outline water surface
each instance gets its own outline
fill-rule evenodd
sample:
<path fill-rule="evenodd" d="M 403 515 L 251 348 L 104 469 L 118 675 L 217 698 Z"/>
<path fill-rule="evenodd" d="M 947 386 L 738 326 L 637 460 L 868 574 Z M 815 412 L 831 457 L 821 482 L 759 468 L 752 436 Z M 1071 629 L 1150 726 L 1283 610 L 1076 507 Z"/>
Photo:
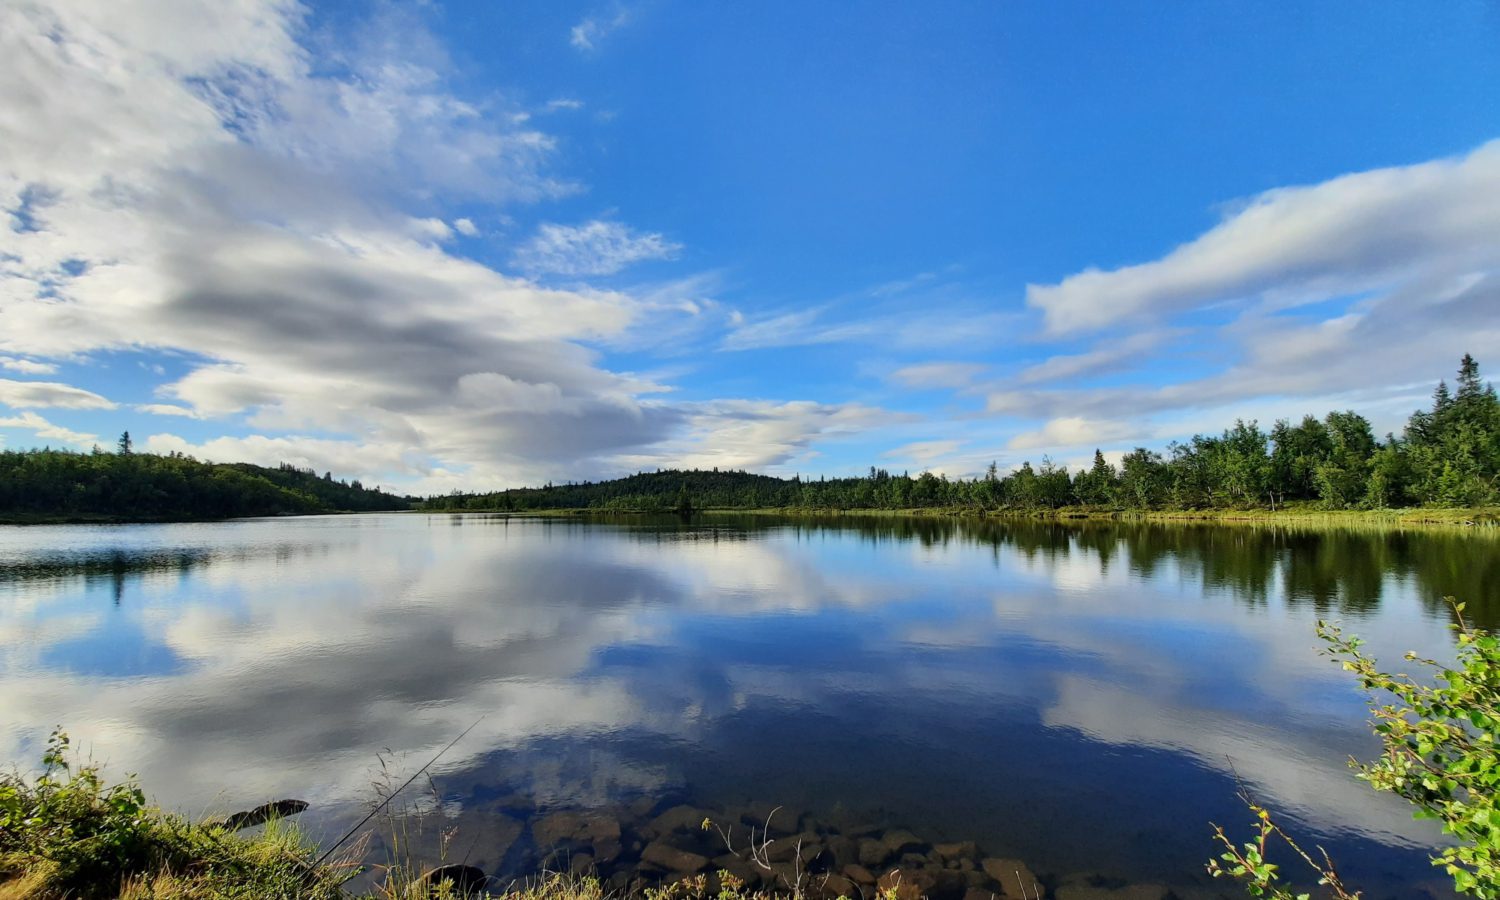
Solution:
<path fill-rule="evenodd" d="M 1408 648 L 1444 659 L 1453 652 L 1443 594 L 1461 595 L 1485 625 L 1500 624 L 1500 543 L 1488 535 L 1450 531 L 1292 530 L 1238 526 L 982 523 L 884 518 L 824 521 L 724 516 L 705 519 L 533 520 L 471 515 L 384 514 L 180 525 L 0 527 L 0 758 L 34 761 L 51 726 L 63 725 L 119 774 L 133 771 L 161 804 L 197 815 L 296 796 L 313 802 L 309 825 L 331 834 L 368 803 L 380 764 L 408 772 L 477 720 L 481 723 L 437 766 L 436 799 L 489 865 L 519 869 L 534 862 L 522 840 L 485 832 L 492 813 L 520 821 L 538 810 L 684 801 L 711 807 L 771 801 L 816 815 L 905 826 L 930 839 L 970 840 L 1056 876 L 1085 871 L 1187 887 L 1201 883 L 1211 820 L 1245 830 L 1237 779 L 1310 840 L 1323 843 L 1374 896 L 1407 896 L 1438 880 L 1425 860 L 1436 831 L 1350 777 L 1344 759 L 1373 753 L 1363 702 L 1347 676 L 1317 652 L 1317 618 L 1338 618 L 1392 663 Z"/>

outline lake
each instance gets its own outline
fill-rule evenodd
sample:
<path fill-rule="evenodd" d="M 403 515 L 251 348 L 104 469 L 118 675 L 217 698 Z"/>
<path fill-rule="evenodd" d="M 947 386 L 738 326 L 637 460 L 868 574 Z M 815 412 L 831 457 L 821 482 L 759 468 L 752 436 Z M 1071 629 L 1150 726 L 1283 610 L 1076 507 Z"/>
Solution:
<path fill-rule="evenodd" d="M 726 822 L 779 804 L 823 830 L 876 835 L 906 828 L 926 841 L 976 841 L 989 854 L 1017 858 L 1054 883 L 1156 882 L 1187 896 L 1212 896 L 1201 864 L 1212 855 L 1211 820 L 1247 837 L 1250 817 L 1235 796 L 1238 782 L 1277 811 L 1298 835 L 1325 846 L 1368 897 L 1448 895 L 1425 857 L 1437 830 L 1351 776 L 1345 759 L 1374 753 L 1363 700 L 1349 676 L 1317 651 L 1316 619 L 1337 618 L 1395 667 L 1403 650 L 1452 658 L 1446 593 L 1464 598 L 1482 625 L 1500 625 L 1500 540 L 1472 530 L 1393 531 L 1107 523 L 1065 524 L 892 518 L 523 519 L 481 515 L 377 514 L 169 525 L 0 527 L 0 759 L 34 764 L 52 726 L 63 726 L 116 776 L 135 772 L 159 804 L 191 814 L 222 813 L 289 796 L 312 802 L 303 824 L 319 836 L 334 836 L 367 809 L 381 782 L 403 779 L 474 722 L 479 722 L 397 805 L 451 828 L 447 853 L 515 874 L 541 862 L 532 821 L 556 809 L 609 810 L 629 823 L 685 803 Z"/>

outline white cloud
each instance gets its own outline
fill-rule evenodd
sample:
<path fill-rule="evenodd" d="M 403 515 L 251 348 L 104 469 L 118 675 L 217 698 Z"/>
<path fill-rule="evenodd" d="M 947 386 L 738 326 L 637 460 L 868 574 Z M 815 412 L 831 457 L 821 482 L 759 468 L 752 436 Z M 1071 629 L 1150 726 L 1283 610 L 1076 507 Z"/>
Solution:
<path fill-rule="evenodd" d="M 156 446 L 220 458 L 295 459 L 374 480 L 448 484 L 461 477 L 496 485 L 622 470 L 622 460 L 690 446 L 712 414 L 697 406 L 646 400 L 663 386 L 604 368 L 584 342 L 629 341 L 632 334 L 672 334 L 679 319 L 700 319 L 705 303 L 593 289 L 549 290 L 446 251 L 450 235 L 477 232 L 472 220 L 439 218 L 440 201 L 453 197 L 500 220 L 500 205 L 556 196 L 573 188 L 547 172 L 554 140 L 508 117 L 504 98 L 462 99 L 448 90 L 442 55 L 413 21 L 371 22 L 360 39 L 332 50 L 341 66 L 315 66 L 302 47 L 304 9 L 285 0 L 100 4 L 66 0 L 0 7 L 0 89 L 8 99 L 0 113 L 0 209 L 25 209 L 24 223 L 14 217 L 0 261 L 0 354 L 63 357 L 119 350 L 180 352 L 190 367 L 140 410 L 151 414 L 233 418 L 283 437 L 225 438 L 193 444 L 171 435 L 155 436 Z M 678 245 L 610 221 L 547 227 L 531 249 L 538 268 L 557 273 L 607 274 L 639 260 L 671 257 Z M 111 409 L 104 397 L 61 384 L 0 381 L 0 403 Z M 789 409 L 785 443 L 800 448 L 827 428 L 822 419 Z"/>
<path fill-rule="evenodd" d="M 585 104 L 580 100 L 573 98 L 556 98 L 546 102 L 545 109 L 548 111 L 557 111 L 564 110 L 571 111 L 583 108 Z"/>
<path fill-rule="evenodd" d="M 322 439 L 298 436 L 286 437 L 269 437 L 258 435 L 243 437 L 222 437 L 196 444 L 174 434 L 160 433 L 151 435 L 137 445 L 147 452 L 164 454 L 175 452 L 212 462 L 247 462 L 269 467 L 287 463 L 321 472 L 389 472 L 402 474 L 410 478 L 425 474 L 430 470 L 398 445 Z"/>
<path fill-rule="evenodd" d="M 38 438 L 59 440 L 65 443 L 80 446 L 91 444 L 97 441 L 97 435 L 75 431 L 56 425 L 33 412 L 24 412 L 17 416 L 7 417 L 0 417 L 0 428 L 15 428 L 28 430 L 34 433 Z"/>
<path fill-rule="evenodd" d="M 1040 363 L 1031 366 L 1020 373 L 1019 380 L 1024 383 L 1032 383 L 1073 379 L 1114 371 L 1146 358 L 1164 342 L 1181 332 L 1160 330 L 1127 336 L 1101 339 L 1094 348 L 1084 353 L 1052 356 Z"/>
<path fill-rule="evenodd" d="M 1011 439 L 1007 445 L 1008 449 L 1021 450 L 1044 448 L 1062 448 L 1104 444 L 1136 434 L 1137 428 L 1124 423 L 1101 420 L 1092 420 L 1074 416 L 1066 416 L 1048 420 L 1041 429 L 1022 433 Z"/>
<path fill-rule="evenodd" d="M 116 404 L 96 393 L 65 384 L 53 382 L 23 381 L 0 379 L 0 404 L 16 408 L 114 409 Z"/>
<path fill-rule="evenodd" d="M 197 411 L 189 407 L 180 405 L 154 403 L 152 404 L 140 404 L 135 406 L 135 410 L 153 415 L 172 416 L 191 418 L 203 418 Z"/>
<path fill-rule="evenodd" d="M 882 425 L 903 421 L 905 417 L 860 404 L 824 404 L 807 401 L 780 402 L 753 400 L 721 400 L 685 406 L 686 432 L 682 438 L 666 443 L 654 453 L 622 457 L 621 462 L 627 470 L 672 465 L 702 468 L 720 468 L 776 471 L 790 464 L 807 462 L 817 454 L 811 447 L 815 442 L 849 436 Z"/>
<path fill-rule="evenodd" d="M 516 249 L 512 257 L 514 264 L 525 271 L 536 275 L 553 274 L 569 276 L 610 275 L 639 262 L 676 258 L 682 247 L 658 233 L 639 233 L 618 222 L 593 220 L 580 225 L 568 226 L 549 223 L 541 225 L 533 238 Z"/>
<path fill-rule="evenodd" d="M 1129 319 L 1166 316 L 1216 303 L 1260 298 L 1279 306 L 1374 290 L 1383 291 L 1420 281 L 1494 269 L 1500 262 L 1500 246 L 1492 237 L 1500 231 L 1500 144 L 1497 140 L 1461 157 L 1345 175 L 1316 185 L 1275 189 L 1250 200 L 1210 231 L 1155 261 L 1106 271 L 1090 268 L 1053 285 L 1029 285 L 1026 301 L 1044 312 L 1049 332 L 1056 334 L 1099 329 Z"/>
<path fill-rule="evenodd" d="M 952 455 L 963 445 L 964 441 L 952 440 L 933 440 L 913 442 L 897 447 L 881 455 L 885 458 L 900 459 L 909 459 L 924 463 Z"/>
<path fill-rule="evenodd" d="M 618 4 L 608 13 L 602 13 L 588 16 L 570 29 L 570 45 L 581 51 L 594 51 L 601 40 L 628 23 L 631 17 L 630 10 Z"/>
<path fill-rule="evenodd" d="M 54 364 L 41 362 L 20 358 L 0 356 L 0 367 L 8 370 L 30 375 L 47 374 L 54 374 L 58 367 Z"/>
<path fill-rule="evenodd" d="M 959 389 L 969 387 L 988 367 L 982 364 L 949 362 L 935 362 L 905 366 L 891 373 L 888 379 L 898 384 L 915 389 L 931 389 L 944 388 Z"/>

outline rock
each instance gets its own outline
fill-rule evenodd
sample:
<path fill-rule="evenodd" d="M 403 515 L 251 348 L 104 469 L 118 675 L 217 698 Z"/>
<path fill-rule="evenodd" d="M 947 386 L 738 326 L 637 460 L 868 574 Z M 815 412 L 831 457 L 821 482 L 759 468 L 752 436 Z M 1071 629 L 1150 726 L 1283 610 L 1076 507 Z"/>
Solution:
<path fill-rule="evenodd" d="M 860 896 L 860 890 L 853 880 L 839 874 L 829 874 L 814 877 L 814 885 L 825 897 L 832 898 L 847 897 L 852 898 Z"/>
<path fill-rule="evenodd" d="M 743 823 L 760 831 L 776 835 L 789 835 L 801 831 L 801 816 L 796 812 L 785 807 L 762 803 L 749 805 L 740 818 Z"/>
<path fill-rule="evenodd" d="M 963 859 L 972 860 L 978 856 L 977 845 L 972 841 L 962 841 L 933 844 L 933 849 L 944 861 L 955 861 Z"/>
<path fill-rule="evenodd" d="M 677 831 L 699 831 L 705 819 L 712 819 L 712 815 L 705 810 L 685 805 L 679 805 L 666 810 L 651 821 L 649 827 L 658 836 Z"/>
<path fill-rule="evenodd" d="M 921 900 L 923 894 L 921 888 L 909 879 L 905 875 L 900 869 L 892 869 L 877 880 L 877 889 L 882 899 L 889 898 L 896 900 Z"/>
<path fill-rule="evenodd" d="M 1022 861 L 1013 858 L 985 858 L 981 864 L 984 872 L 1000 886 L 1002 896 L 1020 898 L 1034 895 L 1039 881 L 1035 875 Z"/>
<path fill-rule="evenodd" d="M 592 847 L 596 861 L 602 864 L 610 864 L 620 857 L 623 849 L 619 840 L 601 840 L 593 842 Z"/>
<path fill-rule="evenodd" d="M 998 888 L 996 888 L 991 878 L 981 870 L 974 869 L 961 872 L 970 887 L 986 889 L 990 893 L 998 893 Z"/>
<path fill-rule="evenodd" d="M 826 852 L 832 869 L 841 870 L 846 866 L 858 862 L 858 845 L 854 840 L 840 835 L 833 835 L 826 838 L 825 843 Z"/>
<path fill-rule="evenodd" d="M 594 868 L 595 864 L 595 860 L 593 856 L 587 853 L 576 853 L 571 856 L 569 867 L 571 873 L 577 875 L 585 874 L 591 872 Z"/>
<path fill-rule="evenodd" d="M 451 883 L 453 892 L 459 896 L 467 896 L 481 892 L 487 880 L 485 873 L 476 867 L 458 864 L 452 864 L 439 867 L 428 872 L 420 878 L 420 883 L 430 890 L 435 889 L 445 882 Z"/>
<path fill-rule="evenodd" d="M 550 848 L 569 841 L 591 844 L 602 841 L 618 841 L 621 836 L 621 826 L 618 818 L 600 813 L 584 813 L 572 811 L 560 811 L 547 814 L 532 824 L 532 834 L 537 845 L 542 848 Z"/>
<path fill-rule="evenodd" d="M 235 831 L 263 824 L 274 819 L 284 818 L 298 814 L 310 807 L 307 802 L 293 799 L 285 799 L 261 805 L 253 809 L 234 813 L 216 824 L 228 831 Z"/>
<path fill-rule="evenodd" d="M 972 858 L 963 858 L 958 861 L 960 870 L 967 872 L 976 870 L 976 864 Z"/>
<path fill-rule="evenodd" d="M 748 888 L 752 888 L 761 881 L 761 873 L 756 867 L 730 852 L 712 859 L 712 864 L 715 870 L 726 872 L 738 879 Z"/>
<path fill-rule="evenodd" d="M 656 804 L 656 800 L 648 796 L 643 796 L 636 799 L 629 804 L 627 808 L 628 812 L 634 817 L 638 819 L 647 817 L 654 811 Z"/>
<path fill-rule="evenodd" d="M 1151 884 L 1137 884 L 1114 888 L 1075 882 L 1059 886 L 1054 895 L 1057 900 L 1166 900 L 1172 895 L 1170 890 L 1164 886 Z"/>
<path fill-rule="evenodd" d="M 804 865 L 814 859 L 822 852 L 823 847 L 817 834 L 806 832 L 801 834 L 778 838 L 765 845 L 764 858 L 771 862 L 791 862 L 795 858 L 799 858 Z"/>
<path fill-rule="evenodd" d="M 872 885 L 876 883 L 877 879 L 875 875 L 863 866 L 856 864 L 849 864 L 842 868 L 843 874 L 855 882 L 862 885 Z"/>
<path fill-rule="evenodd" d="M 994 892 L 975 887 L 971 887 L 965 892 L 963 900 L 996 900 L 996 896 Z"/>
<path fill-rule="evenodd" d="M 709 860 L 704 856 L 674 847 L 658 839 L 647 845 L 641 853 L 642 860 L 673 872 L 690 874 L 701 871 L 708 866 Z"/>
<path fill-rule="evenodd" d="M 859 840 L 857 854 L 860 865 L 871 868 L 878 868 L 892 855 L 883 842 L 869 838 Z"/>
<path fill-rule="evenodd" d="M 893 890 L 900 900 L 915 900 L 919 898 L 930 898 L 934 900 L 960 900 L 969 887 L 962 874 L 952 870 L 938 869 L 909 869 L 893 868 L 877 881 L 877 886 L 882 895 Z"/>
<path fill-rule="evenodd" d="M 910 851 L 920 851 L 927 846 L 925 842 L 909 831 L 902 829 L 887 831 L 882 840 L 890 856 Z"/>

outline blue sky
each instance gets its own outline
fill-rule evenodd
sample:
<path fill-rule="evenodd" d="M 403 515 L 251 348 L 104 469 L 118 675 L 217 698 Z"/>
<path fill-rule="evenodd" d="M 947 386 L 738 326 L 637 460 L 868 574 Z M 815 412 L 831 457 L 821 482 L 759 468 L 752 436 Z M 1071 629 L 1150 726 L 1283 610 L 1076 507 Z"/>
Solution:
<path fill-rule="evenodd" d="M 1352 407 L 1394 430 L 1465 352 L 1500 359 L 1500 143 L 1500 9 L 1489 3 L 1131 4 L 1059 3 L 690 4 L 681 2 L 309 4 L 269 0 L 102 3 L 16 3 L 3 10 L 1 90 L 16 100 L 0 123 L 0 207 L 0 437 L 9 446 L 109 443 L 127 427 L 141 446 L 217 459 L 285 460 L 425 492 L 601 476 L 667 465 L 734 466 L 785 474 L 851 473 L 875 465 L 962 475 L 1045 455 L 1070 463 L 1229 424 Z"/>

